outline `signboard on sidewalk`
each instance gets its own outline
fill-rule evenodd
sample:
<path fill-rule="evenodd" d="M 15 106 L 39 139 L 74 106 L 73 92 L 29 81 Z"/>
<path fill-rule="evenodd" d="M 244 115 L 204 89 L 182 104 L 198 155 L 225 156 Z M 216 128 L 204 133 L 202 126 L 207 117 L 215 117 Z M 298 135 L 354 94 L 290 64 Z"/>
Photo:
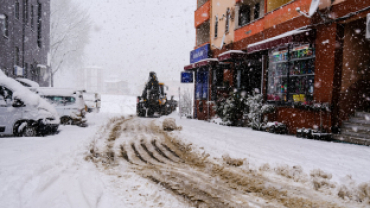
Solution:
<path fill-rule="evenodd" d="M 195 63 L 204 59 L 212 57 L 210 55 L 210 44 L 207 44 L 190 52 L 190 63 Z"/>
<path fill-rule="evenodd" d="M 181 83 L 193 83 L 193 72 L 189 72 L 186 71 L 182 72 L 181 73 Z"/>

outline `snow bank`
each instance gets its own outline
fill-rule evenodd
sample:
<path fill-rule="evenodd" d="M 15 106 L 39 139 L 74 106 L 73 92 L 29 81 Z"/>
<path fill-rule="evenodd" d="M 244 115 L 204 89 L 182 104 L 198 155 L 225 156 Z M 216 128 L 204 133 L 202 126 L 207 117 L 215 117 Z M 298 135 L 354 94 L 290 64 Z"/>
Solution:
<path fill-rule="evenodd" d="M 51 118 L 49 117 L 54 118 L 53 123 L 59 123 L 59 117 L 57 112 L 54 107 L 45 100 L 43 99 L 38 95 L 32 92 L 21 84 L 13 79 L 8 77 L 1 71 L 0 72 L 0 83 L 4 86 L 9 89 L 13 92 L 13 99 L 19 99 L 25 103 L 27 107 L 28 106 L 36 108 L 39 111 L 35 112 L 35 113 L 34 117 L 35 115 L 38 119 Z"/>

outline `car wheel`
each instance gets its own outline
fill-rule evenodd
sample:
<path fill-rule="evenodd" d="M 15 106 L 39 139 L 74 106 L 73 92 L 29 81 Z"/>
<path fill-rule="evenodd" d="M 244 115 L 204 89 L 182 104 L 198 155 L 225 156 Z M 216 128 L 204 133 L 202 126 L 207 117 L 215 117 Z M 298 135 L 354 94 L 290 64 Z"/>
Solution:
<path fill-rule="evenodd" d="M 28 137 L 33 137 L 37 136 L 37 132 L 35 127 L 28 125 L 27 125 L 24 130 L 23 132 L 23 136 Z"/>
<path fill-rule="evenodd" d="M 62 117 L 60 120 L 60 124 L 65 125 L 71 125 L 72 123 L 72 119 L 69 117 Z"/>
<path fill-rule="evenodd" d="M 13 127 L 13 135 L 17 137 L 21 136 L 22 134 L 22 132 L 19 132 L 19 129 L 20 125 L 25 121 L 19 121 L 15 123 Z"/>

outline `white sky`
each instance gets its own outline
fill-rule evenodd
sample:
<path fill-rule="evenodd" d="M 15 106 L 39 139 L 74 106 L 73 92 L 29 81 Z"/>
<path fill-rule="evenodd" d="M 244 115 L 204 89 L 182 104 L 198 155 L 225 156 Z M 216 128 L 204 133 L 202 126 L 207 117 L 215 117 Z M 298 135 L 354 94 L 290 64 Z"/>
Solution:
<path fill-rule="evenodd" d="M 156 71 L 160 81 L 170 80 L 179 81 L 183 66 L 189 64 L 189 60 L 190 52 L 193 48 L 195 43 L 194 12 L 196 9 L 196 0 L 184 0 L 182 1 L 172 0 L 77 0 L 79 3 L 84 1 L 89 9 L 93 25 L 91 36 L 91 41 L 87 49 L 85 63 L 86 66 L 99 66 L 104 69 L 106 77 L 112 74 L 130 82 L 143 84 L 147 78 L 149 71 Z"/>

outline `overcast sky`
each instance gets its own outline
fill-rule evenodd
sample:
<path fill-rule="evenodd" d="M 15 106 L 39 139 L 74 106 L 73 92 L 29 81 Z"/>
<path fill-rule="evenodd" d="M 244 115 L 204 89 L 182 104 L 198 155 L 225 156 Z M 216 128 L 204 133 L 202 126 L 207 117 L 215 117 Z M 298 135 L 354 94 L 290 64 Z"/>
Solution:
<path fill-rule="evenodd" d="M 85 66 L 99 66 L 104 69 L 106 78 L 110 75 L 117 76 L 124 80 L 131 82 L 143 82 L 147 79 L 149 71 L 156 71 L 158 76 L 161 81 L 169 80 L 179 81 L 180 73 L 184 65 L 189 64 L 189 55 L 195 44 L 194 13 L 196 9 L 196 0 L 139 0 L 75 0 L 79 2 L 86 2 L 86 6 L 88 7 L 93 25 L 91 36 L 91 41 L 86 51 Z"/>

